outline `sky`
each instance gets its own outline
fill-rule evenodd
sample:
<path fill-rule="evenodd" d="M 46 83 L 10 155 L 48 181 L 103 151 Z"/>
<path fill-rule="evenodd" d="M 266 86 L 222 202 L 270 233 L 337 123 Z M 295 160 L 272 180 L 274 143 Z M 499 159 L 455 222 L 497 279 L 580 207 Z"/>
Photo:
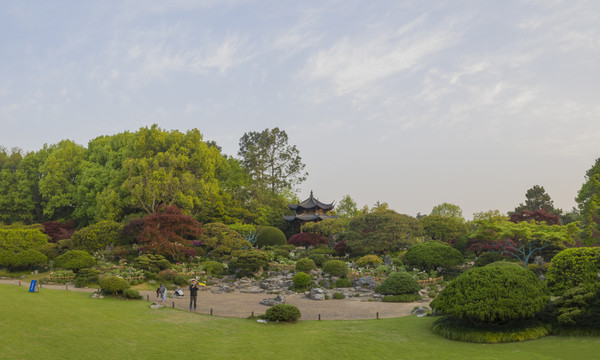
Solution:
<path fill-rule="evenodd" d="M 541 184 L 559 209 L 570 210 L 587 171 L 600 155 L 600 1 L 555 0 L 523 1 L 351 1 L 152 0 L 136 1 L 2 1 L 0 8 L 0 146 L 33 151 L 68 138 L 84 146 L 92 139 L 156 124 L 167 130 L 199 129 L 205 140 L 215 140 L 225 154 L 237 156 L 240 138 L 246 132 L 278 127 L 288 134 L 290 144 L 297 146 L 309 176 L 297 189 L 301 201 L 312 191 L 321 202 L 337 202 L 347 193 L 361 206 L 386 201 L 393 210 L 409 215 L 426 214 L 443 201 L 459 205 L 467 219 L 475 212 L 497 209 L 506 213 L 524 201 L 527 189 Z"/>

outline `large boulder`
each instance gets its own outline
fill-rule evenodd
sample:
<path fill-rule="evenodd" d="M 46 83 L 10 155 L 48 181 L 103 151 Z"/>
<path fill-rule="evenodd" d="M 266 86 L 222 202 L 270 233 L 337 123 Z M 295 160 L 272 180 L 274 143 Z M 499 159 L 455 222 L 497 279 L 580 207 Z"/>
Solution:
<path fill-rule="evenodd" d="M 313 300 L 325 300 L 325 292 L 323 289 L 319 288 L 312 288 L 309 293 L 308 297 Z"/>

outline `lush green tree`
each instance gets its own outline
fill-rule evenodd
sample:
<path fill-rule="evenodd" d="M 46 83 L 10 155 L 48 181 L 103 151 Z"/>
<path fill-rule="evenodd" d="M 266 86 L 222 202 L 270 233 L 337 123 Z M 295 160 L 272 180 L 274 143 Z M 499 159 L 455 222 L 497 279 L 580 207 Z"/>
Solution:
<path fill-rule="evenodd" d="M 415 218 L 407 215 L 397 213 L 392 210 L 386 209 L 360 215 L 352 219 L 348 229 L 352 231 L 353 237 L 344 238 L 345 243 L 354 255 L 363 255 L 371 253 L 384 254 L 382 253 L 397 251 L 416 242 L 418 238 L 424 235 L 422 224 Z"/>
<path fill-rule="evenodd" d="M 13 259 L 10 267 L 14 270 L 27 270 L 32 269 L 38 267 L 42 267 L 46 265 L 48 261 L 47 256 L 36 250 L 28 250 L 16 254 Z"/>
<path fill-rule="evenodd" d="M 240 148 L 238 154 L 240 156 L 242 166 L 250 175 L 259 189 L 276 194 L 286 190 L 291 190 L 306 179 L 307 173 L 303 171 L 305 166 L 302 162 L 299 152 L 295 145 L 289 145 L 286 132 L 277 128 L 272 129 L 266 129 L 261 132 L 248 132 L 243 135 L 239 142 Z"/>
<path fill-rule="evenodd" d="M 382 284 L 375 289 L 376 292 L 385 295 L 394 295 L 413 294 L 419 291 L 420 287 L 416 279 L 412 275 L 405 272 L 398 272 L 392 274 L 384 280 Z"/>
<path fill-rule="evenodd" d="M 577 230 L 576 224 L 570 224 L 565 226 L 553 225 L 548 225 L 544 223 L 528 222 L 521 222 L 515 223 L 504 220 L 497 221 L 485 221 L 480 223 L 476 229 L 469 237 L 475 239 L 483 246 L 487 245 L 489 250 L 501 251 L 515 258 L 521 262 L 525 268 L 532 256 L 536 253 L 550 246 L 562 247 L 566 244 L 572 244 Z"/>
<path fill-rule="evenodd" d="M 445 268 L 449 268 L 454 267 L 462 263 L 464 259 L 463 255 L 457 250 L 443 243 L 436 241 L 427 241 L 427 242 L 416 244 L 410 247 L 405 255 L 403 260 L 407 265 L 428 271 L 435 270 L 440 267 Z"/>
<path fill-rule="evenodd" d="M 344 195 L 337 205 L 335 209 L 337 215 L 342 218 L 352 218 L 358 215 L 359 213 L 356 202 L 348 195 Z"/>
<path fill-rule="evenodd" d="M 28 250 L 38 250 L 47 243 L 48 237 L 38 229 L 24 228 L 19 227 L 13 228 L 4 228 L 0 227 L 0 251 L 5 250 L 16 253 Z"/>
<path fill-rule="evenodd" d="M 246 240 L 237 232 L 225 225 L 220 223 L 210 223 L 203 226 L 203 233 L 199 238 L 205 251 L 217 258 L 221 257 L 223 255 L 227 255 L 234 251 L 253 247 L 252 244 Z"/>
<path fill-rule="evenodd" d="M 546 192 L 543 186 L 535 185 L 526 191 L 526 201 L 515 208 L 514 213 L 518 213 L 525 210 L 532 212 L 539 210 L 543 210 L 550 214 L 557 215 L 561 213 L 561 209 L 555 209 L 554 206 L 553 201 L 549 195 Z"/>
<path fill-rule="evenodd" d="M 539 209 L 535 211 L 523 210 L 511 214 L 510 219 L 511 222 L 519 222 L 524 221 L 529 222 L 534 219 L 537 222 L 544 222 L 549 225 L 560 225 L 560 219 L 559 215 L 554 214 L 550 213 L 543 209 Z"/>
<path fill-rule="evenodd" d="M 581 217 L 581 225 L 583 230 L 581 236 L 586 245 L 598 244 L 600 241 L 600 158 L 598 158 L 590 169 L 586 172 L 585 181 L 578 193 L 576 199 Z"/>
<path fill-rule="evenodd" d="M 597 282 L 589 283 L 582 283 L 578 286 L 567 290 L 563 296 L 557 299 L 554 303 L 558 324 L 563 327 L 573 327 L 577 329 L 577 333 L 580 334 L 589 329 L 593 335 L 597 334 L 600 329 L 600 283 Z"/>
<path fill-rule="evenodd" d="M 426 235 L 433 240 L 439 240 L 451 244 L 457 241 L 457 239 L 464 235 L 467 229 L 465 223 L 460 218 L 437 215 L 429 215 L 420 220 Z"/>
<path fill-rule="evenodd" d="M 250 249 L 248 250 L 237 250 L 231 253 L 232 256 L 228 264 L 230 271 L 240 278 L 245 276 L 250 277 L 261 270 L 268 270 L 269 266 L 269 256 L 266 252 L 255 249 Z"/>
<path fill-rule="evenodd" d="M 495 263 L 482 267 L 474 268 L 462 274 L 445 288 L 430 304 L 432 308 L 452 317 L 472 321 L 476 323 L 500 324 L 513 320 L 521 320 L 531 318 L 544 309 L 549 300 L 548 290 L 542 281 L 532 272 L 510 263 Z"/>
<path fill-rule="evenodd" d="M 592 248 L 582 247 L 580 248 L 570 248 L 562 251 L 552 258 L 551 263 L 546 274 L 549 288 L 556 294 L 561 294 L 583 283 L 595 282 L 597 277 L 598 269 L 600 262 L 600 252 L 598 248 Z"/>
<path fill-rule="evenodd" d="M 120 234 L 123 228 L 123 225 L 111 220 L 104 220 L 76 231 L 71 237 L 72 247 L 75 249 L 84 250 L 92 253 L 95 251 L 103 249 L 110 245 L 114 246 L 120 244 Z"/>
<path fill-rule="evenodd" d="M 55 262 L 56 267 L 64 269 L 71 270 L 77 273 L 80 269 L 93 267 L 92 266 L 96 263 L 95 258 L 88 253 L 84 251 L 80 250 L 70 250 L 63 254 L 56 257 Z"/>
<path fill-rule="evenodd" d="M 434 206 L 430 214 L 431 215 L 437 215 L 445 217 L 449 217 L 464 221 L 464 218 L 462 213 L 462 209 L 457 205 L 449 203 L 444 203 Z"/>

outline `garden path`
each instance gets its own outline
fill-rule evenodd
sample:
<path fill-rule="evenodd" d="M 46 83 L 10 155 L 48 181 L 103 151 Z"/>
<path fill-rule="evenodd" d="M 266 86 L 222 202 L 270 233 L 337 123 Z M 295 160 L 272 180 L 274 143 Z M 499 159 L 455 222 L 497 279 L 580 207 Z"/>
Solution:
<path fill-rule="evenodd" d="M 302 314 L 301 320 L 318 320 L 320 315 L 321 320 L 350 320 L 384 318 L 390 318 L 410 315 L 411 310 L 416 306 L 429 306 L 428 302 L 398 303 L 385 303 L 378 301 L 368 301 L 363 298 L 350 298 L 338 300 L 323 300 L 319 301 L 307 299 L 303 294 L 286 295 L 286 303 L 297 306 Z M 198 295 L 196 312 L 210 314 L 212 309 L 212 315 L 243 318 L 249 317 L 253 312 L 255 315 L 264 314 L 268 307 L 260 304 L 261 299 L 273 298 L 277 295 L 243 293 L 235 292 L 218 294 L 214 294 L 209 291 L 200 291 Z M 164 305 L 185 310 L 189 310 L 189 295 L 185 290 L 185 296 L 179 299 L 175 298 L 167 298 Z M 68 287 L 64 285 L 51 285 L 45 284 L 41 289 L 55 289 L 85 292 L 94 292 L 98 289 Z M 156 296 L 155 291 L 139 291 L 144 299 L 160 303 Z M 0 284 L 9 284 L 18 285 L 20 280 L 0 280 Z M 28 287 L 30 282 L 21 281 L 21 286 Z"/>

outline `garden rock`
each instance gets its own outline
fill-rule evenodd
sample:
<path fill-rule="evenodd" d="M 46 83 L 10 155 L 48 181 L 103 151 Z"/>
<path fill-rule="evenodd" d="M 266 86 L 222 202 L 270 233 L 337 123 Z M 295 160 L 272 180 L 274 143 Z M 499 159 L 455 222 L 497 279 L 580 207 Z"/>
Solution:
<path fill-rule="evenodd" d="M 152 309 L 159 309 L 165 307 L 165 305 L 163 304 L 152 303 L 150 307 Z"/>
<path fill-rule="evenodd" d="M 250 287 L 244 288 L 243 288 L 238 291 L 241 293 L 263 293 L 264 291 L 265 290 L 255 286 Z"/>
<path fill-rule="evenodd" d="M 390 266 L 392 265 L 392 261 L 390 256 L 388 255 L 387 254 L 384 258 L 384 265 Z"/>
<path fill-rule="evenodd" d="M 279 304 L 284 304 L 285 302 L 285 297 L 281 295 L 278 295 L 278 296 L 274 298 L 270 298 L 264 299 L 260 301 L 260 304 L 268 306 L 273 306 Z"/>
<path fill-rule="evenodd" d="M 313 300 L 324 300 L 325 298 L 325 293 L 323 289 L 319 288 L 312 288 L 309 293 L 308 297 Z"/>
<path fill-rule="evenodd" d="M 412 316 L 413 315 L 417 315 L 415 316 L 420 317 L 426 316 L 429 311 L 431 311 L 432 310 L 428 307 L 424 306 L 419 306 L 421 307 L 417 307 L 411 311 Z"/>
<path fill-rule="evenodd" d="M 358 288 L 358 287 L 363 288 L 367 288 L 372 290 L 374 289 L 376 285 L 374 280 L 372 276 L 364 276 L 366 277 L 361 277 L 356 280 L 355 281 L 353 285 Z"/>

